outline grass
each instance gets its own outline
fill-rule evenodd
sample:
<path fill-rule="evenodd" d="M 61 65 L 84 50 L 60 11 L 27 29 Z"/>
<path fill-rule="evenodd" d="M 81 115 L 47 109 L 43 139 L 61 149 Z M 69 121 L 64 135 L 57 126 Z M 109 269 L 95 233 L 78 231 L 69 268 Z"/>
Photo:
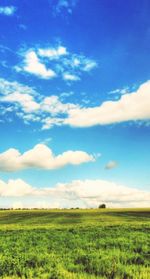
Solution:
<path fill-rule="evenodd" d="M 102 278 L 109 279 L 118 278 L 127 279 L 150 279 L 150 233 L 150 209 L 138 209 L 114 210 L 104 209 L 94 210 L 90 210 L 25 210 L 21 211 L 17 210 L 4 211 L 0 211 L 0 278 L 9 279 L 25 278 L 48 279 L 89 279 Z"/>

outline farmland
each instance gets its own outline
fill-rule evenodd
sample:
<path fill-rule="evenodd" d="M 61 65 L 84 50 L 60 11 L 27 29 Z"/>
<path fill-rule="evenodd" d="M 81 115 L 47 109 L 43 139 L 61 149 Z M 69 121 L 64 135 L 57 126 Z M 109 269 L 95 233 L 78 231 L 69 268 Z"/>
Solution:
<path fill-rule="evenodd" d="M 146 279 L 150 278 L 150 268 L 149 264 L 150 260 L 150 209 L 116 209 L 112 210 L 106 209 L 95 209 L 87 210 L 74 209 L 70 210 L 0 210 L 0 278 L 11 279 L 19 278 L 54 279 L 73 279 L 118 278 L 127 279 L 129 278 Z"/>

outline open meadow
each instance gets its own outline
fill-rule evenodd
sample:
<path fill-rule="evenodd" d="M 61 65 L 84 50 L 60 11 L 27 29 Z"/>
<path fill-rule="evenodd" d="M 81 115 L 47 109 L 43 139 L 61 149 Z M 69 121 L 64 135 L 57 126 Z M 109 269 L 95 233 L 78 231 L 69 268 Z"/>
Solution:
<path fill-rule="evenodd" d="M 0 278 L 10 278 L 63 279 L 70 279 L 119 278 L 126 279 L 130 278 L 145 279 L 150 278 L 150 209 L 129 209 L 123 210 L 95 209 L 87 210 L 73 209 L 71 210 L 6 210 L 0 211 Z"/>

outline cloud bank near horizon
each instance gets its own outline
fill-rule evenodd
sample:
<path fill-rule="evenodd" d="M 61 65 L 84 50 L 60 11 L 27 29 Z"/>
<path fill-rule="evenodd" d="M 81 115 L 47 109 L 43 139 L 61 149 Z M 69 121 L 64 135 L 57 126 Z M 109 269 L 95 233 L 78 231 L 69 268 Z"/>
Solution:
<path fill-rule="evenodd" d="M 52 187 L 40 188 L 34 187 L 27 183 L 21 179 L 14 180 L 10 180 L 7 182 L 0 180 L 0 197 L 7 197 L 7 202 L 9 202 L 9 207 L 17 207 L 16 205 L 19 205 L 18 207 L 27 207 L 32 208 L 36 207 L 39 208 L 43 207 L 48 208 L 68 208 L 75 207 L 88 208 L 92 207 L 97 208 L 99 204 L 104 203 L 109 207 L 124 207 L 122 208 L 131 207 L 149 207 L 150 192 L 142 190 L 121 185 L 114 182 L 103 180 L 75 180 L 68 183 L 59 183 Z M 18 203 L 18 197 L 19 199 L 19 204 Z"/>

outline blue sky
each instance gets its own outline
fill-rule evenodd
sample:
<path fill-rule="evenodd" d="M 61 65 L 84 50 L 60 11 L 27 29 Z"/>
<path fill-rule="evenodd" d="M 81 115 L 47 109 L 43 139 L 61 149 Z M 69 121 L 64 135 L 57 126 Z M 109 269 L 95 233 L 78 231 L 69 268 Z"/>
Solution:
<path fill-rule="evenodd" d="M 150 183 L 150 159 L 149 155 L 150 143 L 150 72 L 149 68 L 150 54 L 150 21 L 149 16 L 150 4 L 148 0 L 125 1 L 115 0 L 40 0 L 36 1 L 3 0 L 0 4 L 0 143 L 0 201 L 2 206 L 25 207 L 70 207 L 74 206 L 89 207 L 97 207 L 99 203 L 104 202 L 111 207 L 125 207 L 148 206 Z"/>

